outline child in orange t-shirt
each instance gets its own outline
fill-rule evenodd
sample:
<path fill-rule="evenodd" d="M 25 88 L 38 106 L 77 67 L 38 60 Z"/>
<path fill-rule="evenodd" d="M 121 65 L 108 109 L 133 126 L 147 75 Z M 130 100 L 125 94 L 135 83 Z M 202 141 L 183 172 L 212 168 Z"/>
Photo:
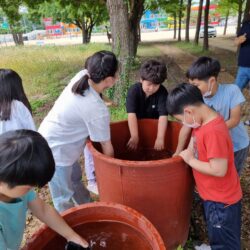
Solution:
<path fill-rule="evenodd" d="M 183 83 L 172 90 L 167 99 L 167 105 L 168 113 L 178 119 L 186 126 L 193 128 L 192 136 L 188 148 L 180 153 L 180 155 L 188 165 L 192 168 L 198 192 L 202 199 L 204 208 L 210 244 L 212 249 L 229 249 L 240 250 L 241 218 L 241 204 L 242 192 L 238 175 L 234 163 L 234 156 L 232 143 L 228 129 L 222 117 L 208 106 L 204 104 L 202 94 L 198 88 L 189 84 Z"/>

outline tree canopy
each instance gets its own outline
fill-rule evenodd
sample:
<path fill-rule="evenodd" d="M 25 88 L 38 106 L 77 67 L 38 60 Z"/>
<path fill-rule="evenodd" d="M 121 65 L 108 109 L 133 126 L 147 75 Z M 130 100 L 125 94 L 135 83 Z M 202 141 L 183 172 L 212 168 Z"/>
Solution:
<path fill-rule="evenodd" d="M 92 30 L 95 25 L 99 25 L 104 22 L 108 20 L 108 14 L 106 6 L 104 2 L 99 0 L 87 0 L 83 1 L 71 0 L 73 1 L 65 0 L 58 0 L 54 1 L 45 1 L 39 5 L 36 6 L 30 10 L 33 16 L 41 18 L 44 17 L 53 17 L 53 21 L 59 21 L 68 23 L 72 23 L 79 27 L 82 31 L 83 37 L 83 43 L 87 43 L 90 42 L 91 34 Z"/>

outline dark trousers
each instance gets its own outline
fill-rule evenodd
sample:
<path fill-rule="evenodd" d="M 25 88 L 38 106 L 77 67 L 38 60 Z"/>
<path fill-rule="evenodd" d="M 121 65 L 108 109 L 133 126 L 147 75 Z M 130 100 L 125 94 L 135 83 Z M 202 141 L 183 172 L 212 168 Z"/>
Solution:
<path fill-rule="evenodd" d="M 203 201 L 204 208 L 210 245 L 213 250 L 240 250 L 241 248 L 241 201 L 238 202 L 232 205 L 227 205 L 222 203 L 209 201 Z"/>

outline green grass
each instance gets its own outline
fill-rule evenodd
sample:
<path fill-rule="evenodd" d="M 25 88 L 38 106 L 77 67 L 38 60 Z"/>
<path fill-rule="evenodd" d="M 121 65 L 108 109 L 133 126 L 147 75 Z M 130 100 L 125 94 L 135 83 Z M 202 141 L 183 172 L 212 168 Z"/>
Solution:
<path fill-rule="evenodd" d="M 12 47 L 1 47 L 0 50 L 1 57 L 0 64 L 0 68 L 10 68 L 16 71 L 22 77 L 25 91 L 32 106 L 34 117 L 38 124 L 48 112 L 54 102 L 70 79 L 82 68 L 87 57 L 99 50 L 112 50 L 108 44 L 92 43 L 88 45 L 55 46 L 34 46 Z M 138 48 L 138 56 L 132 66 L 133 73 L 139 69 L 142 59 L 148 57 L 161 56 L 161 51 L 150 43 L 141 44 Z M 111 119 L 114 121 L 127 119 L 126 108 L 122 105 L 116 108 L 111 108 Z"/>
<path fill-rule="evenodd" d="M 137 55 L 140 57 L 155 57 L 162 56 L 162 54 L 161 50 L 154 46 L 154 43 L 143 43 L 141 44 L 140 44 L 138 48 Z"/>
<path fill-rule="evenodd" d="M 205 56 L 210 54 L 210 51 L 203 51 L 203 47 L 199 44 L 200 45 L 197 45 L 192 42 L 189 43 L 185 42 L 178 42 L 174 43 L 175 46 L 181 49 L 197 56 Z"/>
<path fill-rule="evenodd" d="M 33 99 L 30 101 L 32 108 L 33 113 L 37 113 L 40 107 L 44 106 L 47 102 L 46 98 L 42 99 Z"/>
<path fill-rule="evenodd" d="M 126 120 L 127 118 L 127 114 L 125 106 L 120 106 L 118 107 L 110 108 L 111 120 L 114 121 Z"/>
<path fill-rule="evenodd" d="M 105 49 L 110 50 L 110 46 L 103 44 L 90 44 L 88 45 L 66 46 L 42 46 L 44 47 L 36 46 L 12 47 L 4 47 L 0 48 L 1 57 L 0 64 L 0 68 L 10 68 L 18 72 L 22 78 L 25 91 L 31 103 L 34 113 L 36 113 L 43 106 L 47 103 L 55 100 L 61 92 L 64 87 L 72 77 L 83 67 L 85 59 L 96 51 Z"/>

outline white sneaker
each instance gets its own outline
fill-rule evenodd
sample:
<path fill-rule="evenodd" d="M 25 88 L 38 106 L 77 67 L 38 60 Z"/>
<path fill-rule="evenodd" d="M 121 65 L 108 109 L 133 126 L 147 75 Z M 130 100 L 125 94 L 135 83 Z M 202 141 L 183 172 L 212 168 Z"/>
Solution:
<path fill-rule="evenodd" d="M 91 192 L 97 195 L 99 195 L 97 184 L 96 182 L 94 183 L 90 183 L 87 185 L 87 189 Z"/>
<path fill-rule="evenodd" d="M 211 247 L 208 245 L 204 243 L 203 244 L 199 246 L 195 246 L 195 250 L 211 250 Z"/>

